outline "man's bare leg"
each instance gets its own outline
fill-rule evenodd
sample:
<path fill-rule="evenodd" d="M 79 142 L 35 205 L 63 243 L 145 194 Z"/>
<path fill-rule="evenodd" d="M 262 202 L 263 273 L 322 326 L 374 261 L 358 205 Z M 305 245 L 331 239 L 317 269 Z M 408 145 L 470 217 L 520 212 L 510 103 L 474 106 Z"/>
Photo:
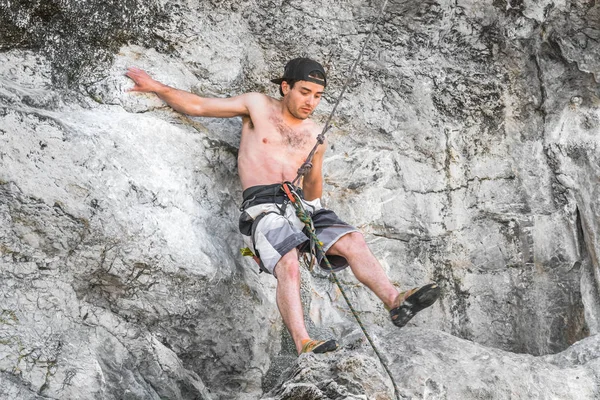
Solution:
<path fill-rule="evenodd" d="M 298 258 L 297 250 L 293 249 L 280 259 L 275 268 L 275 274 L 277 279 L 276 302 L 284 323 L 291 335 L 296 347 L 298 354 L 300 354 L 302 349 L 302 340 L 310 339 L 304 322 L 304 317 L 300 294 L 300 268 Z"/>
<path fill-rule="evenodd" d="M 327 254 L 339 255 L 345 258 L 348 262 L 352 271 L 358 280 L 374 292 L 383 302 L 388 308 L 392 307 L 398 295 L 398 292 L 389 279 L 379 262 L 372 253 L 366 243 L 361 233 L 357 232 L 353 232 L 343 236 L 328 250 Z"/>
<path fill-rule="evenodd" d="M 403 327 L 420 311 L 434 304 L 440 296 L 440 288 L 434 282 L 421 287 L 412 289 L 402 293 L 399 297 L 397 290 L 391 283 L 378 261 L 371 252 L 361 233 L 353 232 L 342 237 L 331 247 L 327 254 L 342 255 L 348 262 L 357 279 L 373 291 L 384 303 L 388 307 L 393 324 L 399 327 Z"/>

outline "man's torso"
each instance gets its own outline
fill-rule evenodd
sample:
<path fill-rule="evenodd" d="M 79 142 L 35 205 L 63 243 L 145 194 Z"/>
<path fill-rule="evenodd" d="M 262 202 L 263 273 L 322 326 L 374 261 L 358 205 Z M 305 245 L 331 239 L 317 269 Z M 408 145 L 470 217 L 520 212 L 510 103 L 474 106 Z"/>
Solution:
<path fill-rule="evenodd" d="M 238 158 L 238 168 L 243 190 L 253 186 L 293 181 L 296 177 L 298 169 L 303 163 L 315 144 L 318 133 L 318 127 L 310 120 L 305 120 L 298 126 L 292 128 L 283 121 L 280 101 L 264 96 L 264 104 L 257 105 L 251 109 L 249 117 L 243 117 L 243 123 L 240 147 Z"/>

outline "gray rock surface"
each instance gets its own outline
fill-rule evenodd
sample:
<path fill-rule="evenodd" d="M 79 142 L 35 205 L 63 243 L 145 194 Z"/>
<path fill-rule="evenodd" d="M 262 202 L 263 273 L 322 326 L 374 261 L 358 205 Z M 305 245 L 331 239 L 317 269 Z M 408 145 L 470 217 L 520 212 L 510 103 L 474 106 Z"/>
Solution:
<path fill-rule="evenodd" d="M 399 390 L 398 398 L 439 400 L 458 399 L 596 399 L 600 391 L 598 378 L 600 371 L 600 337 L 596 335 L 582 340 L 563 352 L 553 355 L 536 357 L 529 355 L 511 353 L 483 346 L 437 331 L 415 328 L 407 328 L 400 334 L 390 329 L 380 332 L 381 341 L 380 346 L 389 356 L 387 360 Z M 355 344 L 332 355 L 302 355 L 294 366 L 283 377 L 279 385 L 266 395 L 265 399 L 301 399 L 310 400 L 333 399 L 396 399 L 391 382 L 386 374 L 370 353 L 368 346 Z"/>
<path fill-rule="evenodd" d="M 126 66 L 137 65 L 167 84 L 209 96 L 229 96 L 255 90 L 278 96 L 269 79 L 279 74 L 286 59 L 304 55 L 321 60 L 329 72 L 330 84 L 315 119 L 325 121 L 374 20 L 381 3 L 353 1 L 111 1 L 0 1 L 0 397 L 12 399 L 124 399 L 391 398 L 391 384 L 358 333 L 341 295 L 325 274 L 304 272 L 303 296 L 309 328 L 316 335 L 341 337 L 346 347 L 336 355 L 296 357 L 274 304 L 274 278 L 259 274 L 253 262 L 240 256 L 236 221 L 241 193 L 235 171 L 240 121 L 191 118 L 175 113 L 153 96 L 127 93 Z M 347 272 L 339 274 L 355 305 L 385 353 L 404 397 L 433 399 L 599 399 L 597 351 L 600 326 L 599 201 L 600 5 L 590 1 L 498 1 L 391 1 L 334 119 L 325 164 L 325 203 L 362 231 L 393 281 L 402 289 L 435 279 L 443 289 L 442 299 L 399 333 L 389 323 L 382 305 Z"/>

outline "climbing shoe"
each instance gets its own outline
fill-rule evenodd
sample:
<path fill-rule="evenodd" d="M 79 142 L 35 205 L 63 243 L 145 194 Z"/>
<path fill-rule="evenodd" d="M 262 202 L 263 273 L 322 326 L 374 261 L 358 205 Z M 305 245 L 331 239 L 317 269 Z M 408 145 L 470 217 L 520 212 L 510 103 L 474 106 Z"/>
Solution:
<path fill-rule="evenodd" d="M 338 344 L 336 340 L 332 339 L 327 341 L 311 340 L 307 340 L 303 345 L 301 352 L 301 354 L 311 352 L 319 354 L 334 351 L 338 348 Z"/>
<path fill-rule="evenodd" d="M 390 317 L 395 326 L 401 327 L 405 326 L 416 313 L 432 305 L 439 298 L 440 292 L 440 287 L 436 284 L 432 283 L 418 288 L 414 288 L 399 294 L 394 303 L 394 305 L 390 310 Z"/>

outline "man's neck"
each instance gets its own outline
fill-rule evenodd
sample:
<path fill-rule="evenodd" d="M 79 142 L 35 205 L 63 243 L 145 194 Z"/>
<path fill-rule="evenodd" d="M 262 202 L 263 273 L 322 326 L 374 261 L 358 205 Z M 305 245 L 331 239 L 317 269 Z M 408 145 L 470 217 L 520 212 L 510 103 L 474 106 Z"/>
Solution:
<path fill-rule="evenodd" d="M 287 125 L 292 128 L 297 127 L 303 124 L 306 120 L 307 119 L 304 119 L 298 118 L 291 113 L 288 108 L 284 101 L 281 101 L 281 114 L 283 122 Z"/>

